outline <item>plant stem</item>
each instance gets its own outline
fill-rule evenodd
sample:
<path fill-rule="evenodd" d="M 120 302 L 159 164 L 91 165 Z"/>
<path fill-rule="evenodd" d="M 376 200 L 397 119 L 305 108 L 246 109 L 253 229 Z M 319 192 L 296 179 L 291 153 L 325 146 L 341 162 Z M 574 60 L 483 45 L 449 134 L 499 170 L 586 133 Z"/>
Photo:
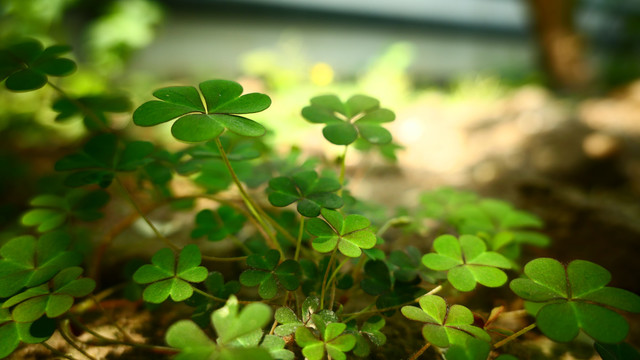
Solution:
<path fill-rule="evenodd" d="M 112 314 L 107 312 L 95 295 L 91 294 L 91 298 L 95 303 L 98 308 L 103 312 L 107 318 L 113 325 L 122 335 L 124 340 L 128 341 L 131 341 L 131 339 L 127 333 L 124 330 L 116 321 L 113 317 Z"/>
<path fill-rule="evenodd" d="M 53 354 L 57 356 L 65 358 L 71 360 L 76 360 L 75 358 L 70 355 L 65 354 L 62 352 L 54 348 L 50 345 L 45 342 L 43 342 L 39 343 L 46 348 Z"/>
<path fill-rule="evenodd" d="M 338 248 L 337 244 L 334 250 L 333 250 L 328 264 L 323 279 L 321 290 L 320 305 L 320 309 L 324 309 L 324 300 L 326 288 L 328 277 L 328 275 L 334 262 L 336 253 L 338 249 Z"/>
<path fill-rule="evenodd" d="M 206 297 L 211 299 L 222 303 L 226 303 L 228 299 L 225 299 L 217 297 L 199 289 L 195 287 L 192 287 L 193 291 L 198 293 Z M 255 302 L 257 301 L 248 301 L 238 300 L 239 305 L 240 304 L 250 304 Z"/>
<path fill-rule="evenodd" d="M 349 320 L 353 318 L 356 318 L 362 315 L 373 313 L 380 313 L 400 308 L 404 306 L 411 305 L 419 301 L 423 296 L 428 295 L 434 294 L 438 292 L 442 289 L 442 285 L 437 286 L 427 293 L 409 302 L 381 309 L 369 310 L 374 304 L 369 305 L 364 309 L 358 312 L 352 313 L 346 313 L 342 316 L 347 316 Z"/>
<path fill-rule="evenodd" d="M 429 348 L 431 344 L 427 342 L 425 345 L 410 357 L 409 360 L 416 360 Z"/>
<path fill-rule="evenodd" d="M 249 196 L 237 175 L 233 169 L 220 140 L 217 136 L 214 141 L 220 153 L 222 159 L 234 182 L 240 193 L 242 198 L 250 212 L 264 230 L 267 236 L 266 240 L 270 242 L 273 248 L 274 248 L 280 252 L 282 258 L 286 257 L 279 244 L 270 232 L 269 228 L 262 217 L 257 210 L 258 206 L 253 201 L 251 197 Z"/>
<path fill-rule="evenodd" d="M 202 255 L 201 258 L 204 260 L 212 261 L 225 262 L 241 261 L 245 260 L 248 256 L 230 257 L 219 257 Z"/>
<path fill-rule="evenodd" d="M 131 194 L 124 185 L 118 176 L 114 176 L 116 181 L 122 190 L 129 202 L 140 215 L 140 216 L 149 226 L 157 237 L 163 241 L 168 247 L 175 251 L 179 250 L 178 246 L 174 244 L 161 233 L 155 226 L 146 216 L 134 200 Z"/>
<path fill-rule="evenodd" d="M 70 320 L 66 319 L 59 322 L 58 330 L 60 334 L 66 342 L 87 358 L 93 360 L 98 360 L 90 355 L 75 342 L 70 336 L 68 326 Z"/>
<path fill-rule="evenodd" d="M 294 258 L 295 261 L 298 261 L 302 240 L 304 230 L 305 218 L 304 216 L 301 216 L 299 230 L 296 244 L 296 248 Z"/>
<path fill-rule="evenodd" d="M 510 342 L 518 337 L 535 328 L 536 324 L 534 323 L 524 328 L 504 339 L 493 345 L 494 349 L 496 349 Z"/>
<path fill-rule="evenodd" d="M 67 99 L 72 103 L 86 115 L 91 121 L 95 123 L 95 125 L 103 131 L 112 132 L 112 129 L 111 129 L 99 119 L 97 115 L 91 109 L 87 107 L 76 99 L 67 94 L 64 90 L 47 80 L 47 84 L 60 94 L 63 97 Z"/>

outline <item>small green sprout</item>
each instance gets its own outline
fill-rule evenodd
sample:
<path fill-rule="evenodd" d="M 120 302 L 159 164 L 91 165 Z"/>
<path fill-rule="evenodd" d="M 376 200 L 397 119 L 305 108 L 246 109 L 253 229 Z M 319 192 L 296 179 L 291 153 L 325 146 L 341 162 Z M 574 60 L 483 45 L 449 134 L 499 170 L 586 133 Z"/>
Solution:
<path fill-rule="evenodd" d="M 184 247 L 180 253 L 176 267 L 175 254 L 169 249 L 165 248 L 156 252 L 152 258 L 152 264 L 146 264 L 141 267 L 134 273 L 133 277 L 134 281 L 140 284 L 150 284 L 145 289 L 143 293 L 143 299 L 148 302 L 153 303 L 163 303 L 170 295 L 173 301 L 182 301 L 187 299 L 193 295 L 193 289 L 191 283 L 198 283 L 204 281 L 207 277 L 208 272 L 205 267 L 199 266 L 201 262 L 201 254 L 199 249 L 195 244 L 191 244 Z"/>
<path fill-rule="evenodd" d="M 292 291 L 296 290 L 300 284 L 301 269 L 299 264 L 294 260 L 288 259 L 279 264 L 280 258 L 280 253 L 276 250 L 270 250 L 265 254 L 251 254 L 247 259 L 247 263 L 251 268 L 243 272 L 240 276 L 240 283 L 246 286 L 259 286 L 258 293 L 264 299 L 272 299 L 277 293 L 278 283 L 287 290 Z"/>
<path fill-rule="evenodd" d="M 68 46 L 56 45 L 45 48 L 38 40 L 28 39 L 9 46 L 0 50 L 0 82 L 6 80 L 5 84 L 6 88 L 12 91 L 27 91 L 36 90 L 46 85 L 48 81 L 48 76 L 55 76 L 57 77 L 66 76 L 72 73 L 76 70 L 76 66 L 75 62 L 69 59 L 59 57 L 72 49 Z"/>
<path fill-rule="evenodd" d="M 268 194 L 269 201 L 273 206 L 280 207 L 287 206 L 297 201 L 297 211 L 302 215 L 308 217 L 318 217 L 322 208 L 332 209 L 336 209 L 343 206 L 343 201 L 341 197 L 334 193 L 342 187 L 338 180 L 330 177 L 319 177 L 315 170 L 299 172 L 291 176 L 283 176 L 274 178 L 269 181 Z"/>
<path fill-rule="evenodd" d="M 390 110 L 381 108 L 377 99 L 363 95 L 354 95 L 344 103 L 335 95 L 325 95 L 312 98 L 310 106 L 305 107 L 302 111 L 302 117 L 313 123 L 324 123 L 323 135 L 330 142 L 337 145 L 348 145 L 354 142 L 359 136 L 373 144 L 386 144 L 391 142 L 392 137 L 389 131 L 381 126 L 382 123 L 390 122 L 395 119 L 395 114 Z"/>
<path fill-rule="evenodd" d="M 30 288 L 41 285 L 51 279 L 62 270 L 66 268 L 79 265 L 82 261 L 82 255 L 77 252 L 68 250 L 71 241 L 68 235 L 60 230 L 44 234 L 38 239 L 28 235 L 21 236 L 11 239 L 0 248 L 0 254 L 2 258 L 0 262 L 0 298 L 6 298 L 14 295 L 24 287 Z"/>
<path fill-rule="evenodd" d="M 307 223 L 307 231 L 316 237 L 311 244 L 316 251 L 323 253 L 332 251 L 337 247 L 343 255 L 350 257 L 358 257 L 362 254 L 362 249 L 369 249 L 374 247 L 376 243 L 376 236 L 370 229 L 370 221 L 361 215 L 353 214 L 345 217 L 337 211 L 322 208 L 321 213 L 324 220 L 317 218 L 309 219 Z"/>
<path fill-rule="evenodd" d="M 640 312 L 640 296 L 626 290 L 605 286 L 611 281 L 611 275 L 606 269 L 589 261 L 575 260 L 566 266 L 552 258 L 540 258 L 531 261 L 524 266 L 524 273 L 528 278 L 511 280 L 510 287 L 517 295 L 526 300 L 540 305 L 535 313 L 537 326 L 543 333 L 554 341 L 567 342 L 578 336 L 580 329 L 597 341 L 603 343 L 617 343 L 623 341 L 628 332 L 629 327 L 625 318 L 609 308 L 614 308 L 635 313 Z"/>
<path fill-rule="evenodd" d="M 40 195 L 34 198 L 30 201 L 30 205 L 36 207 L 24 214 L 21 220 L 24 225 L 29 226 L 37 226 L 37 232 L 47 232 L 55 229 L 61 226 L 71 218 L 75 218 L 84 221 L 93 221 L 101 218 L 103 215 L 99 210 L 109 201 L 110 197 L 108 193 L 101 190 L 87 191 L 83 189 L 75 189 L 63 197 L 58 195 L 48 194 Z"/>
<path fill-rule="evenodd" d="M 112 182 L 116 172 L 128 172 L 133 171 L 153 161 L 149 156 L 154 150 L 153 144 L 143 141 L 135 141 L 126 143 L 123 148 L 120 148 L 118 138 L 113 134 L 99 134 L 92 138 L 86 143 L 81 152 L 69 155 L 56 162 L 55 167 L 56 171 L 74 171 L 65 179 L 65 184 L 72 187 L 77 187 L 95 183 L 104 188 L 108 187 Z"/>
<path fill-rule="evenodd" d="M 436 253 L 425 254 L 422 259 L 423 264 L 430 269 L 441 271 L 448 271 L 447 277 L 452 286 L 461 291 L 472 291 L 476 286 L 476 282 L 488 287 L 498 287 L 507 282 L 507 276 L 500 268 L 507 269 L 511 267 L 510 261 L 500 254 L 492 251 L 486 251 L 486 244 L 476 236 L 468 235 L 463 235 L 458 239 L 451 235 L 442 235 L 435 239 L 433 246 Z"/>
<path fill-rule="evenodd" d="M 211 241 L 218 241 L 237 233 L 242 229 L 246 220 L 245 216 L 239 213 L 231 207 L 222 205 L 215 211 L 207 209 L 200 211 L 196 216 L 195 220 L 196 226 L 191 233 L 191 238 L 199 238 L 205 236 Z"/>
<path fill-rule="evenodd" d="M 177 118 L 171 129 L 172 135 L 178 140 L 192 143 L 208 141 L 219 137 L 226 129 L 239 135 L 252 137 L 261 136 L 267 131 L 261 124 L 237 114 L 245 114 L 261 112 L 270 106 L 271 100 L 266 94 L 254 93 L 242 95 L 243 89 L 241 85 L 233 81 L 221 80 L 209 80 L 199 84 L 200 93 L 193 86 L 178 86 L 163 88 L 156 91 L 152 94 L 161 101 L 155 100 L 144 103 L 133 114 L 133 122 L 139 126 L 154 126 Z M 204 104 L 201 99 L 201 94 L 204 99 Z"/>
<path fill-rule="evenodd" d="M 476 338 L 487 342 L 491 341 L 489 335 L 482 329 L 472 325 L 474 321 L 474 317 L 471 311 L 467 308 L 461 305 L 453 305 L 449 308 L 444 298 L 434 295 L 426 295 L 419 299 L 420 308 L 413 306 L 406 306 L 402 307 L 401 311 L 404 316 L 412 320 L 420 321 L 425 323 L 422 329 L 422 334 L 426 340 L 436 346 L 445 348 L 454 344 L 465 345 L 470 338 Z"/>
<path fill-rule="evenodd" d="M 78 278 L 84 270 L 79 267 L 70 267 L 61 271 L 54 277 L 50 283 L 43 284 L 39 286 L 30 288 L 9 298 L 2 304 L 2 308 L 12 308 L 11 315 L 14 321 L 19 323 L 24 322 L 33 322 L 45 315 L 50 318 L 55 318 L 60 316 L 67 312 L 72 306 L 74 302 L 74 298 L 85 296 L 92 292 L 95 287 L 95 283 L 92 279 L 86 278 Z"/>

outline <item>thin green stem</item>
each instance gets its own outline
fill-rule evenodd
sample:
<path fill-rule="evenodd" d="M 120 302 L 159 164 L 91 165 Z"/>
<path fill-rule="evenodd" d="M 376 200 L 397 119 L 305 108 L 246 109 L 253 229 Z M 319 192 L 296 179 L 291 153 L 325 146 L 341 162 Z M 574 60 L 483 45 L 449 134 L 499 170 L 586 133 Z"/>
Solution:
<path fill-rule="evenodd" d="M 296 244 L 296 248 L 294 258 L 295 261 L 298 261 L 302 242 L 302 239 L 304 232 L 305 217 L 301 215 L 299 230 L 297 239 Z"/>
<path fill-rule="evenodd" d="M 201 256 L 203 260 L 213 261 L 222 262 L 228 262 L 241 261 L 246 260 L 247 256 L 231 257 L 219 257 L 203 255 Z"/>
<path fill-rule="evenodd" d="M 512 341 L 518 337 L 522 335 L 535 328 L 536 324 L 534 323 L 524 328 L 504 339 L 493 345 L 494 349 L 496 349 Z"/>
<path fill-rule="evenodd" d="M 96 305 L 107 318 L 113 325 L 122 335 L 125 340 L 130 341 L 132 341 L 130 337 L 124 330 L 116 321 L 113 317 L 111 313 L 107 312 L 95 295 L 91 294 L 91 298 L 92 298 Z"/>
<path fill-rule="evenodd" d="M 338 247 L 336 246 L 334 250 L 333 250 L 328 264 L 324 275 L 321 290 L 320 305 L 320 309 L 324 309 L 324 301 L 326 289 L 327 282 L 329 273 L 333 264 Z"/>
<path fill-rule="evenodd" d="M 336 268 L 331 275 L 328 281 L 328 283 L 331 283 L 337 275 L 342 267 L 343 266 L 351 259 L 349 258 L 345 258 Z"/>
<path fill-rule="evenodd" d="M 198 293 L 206 297 L 218 302 L 225 303 L 227 302 L 227 299 L 220 298 L 210 294 L 206 292 L 195 287 L 192 287 L 193 291 Z M 240 304 L 248 304 L 256 302 L 254 301 L 248 301 L 238 300 L 239 305 Z"/>
<path fill-rule="evenodd" d="M 70 355 L 65 354 L 62 352 L 54 348 L 50 345 L 45 342 L 41 342 L 40 344 L 46 348 L 53 354 L 57 356 L 65 358 L 71 360 L 78 360 L 76 359 Z"/>
<path fill-rule="evenodd" d="M 89 354 L 76 343 L 72 338 L 69 331 L 68 327 L 69 319 L 64 319 L 59 324 L 59 332 L 60 334 L 66 342 L 87 358 L 93 360 L 97 360 L 96 358 Z"/>
<path fill-rule="evenodd" d="M 104 131 L 108 132 L 112 131 L 108 126 L 101 121 L 94 111 L 87 107 L 76 99 L 67 94 L 64 90 L 47 80 L 47 84 L 60 94 L 63 97 L 67 99 L 75 105 L 79 109 L 99 128 Z"/>
<path fill-rule="evenodd" d="M 147 223 L 154 233 L 156 237 L 160 239 L 170 248 L 175 251 L 179 250 L 178 246 L 174 244 L 161 233 L 156 227 L 147 217 L 134 200 L 131 194 L 124 185 L 117 175 L 115 176 L 115 180 L 120 187 L 125 196 L 130 203 L 139 214 L 142 219 Z"/>
<path fill-rule="evenodd" d="M 412 355 L 409 359 L 410 360 L 416 360 L 429 348 L 431 344 L 427 342 L 424 346 Z"/>
<path fill-rule="evenodd" d="M 214 141 L 220 153 L 222 160 L 231 176 L 233 181 L 238 189 L 242 198 L 250 212 L 264 230 L 267 236 L 266 240 L 270 242 L 273 247 L 280 252 L 282 258 L 284 258 L 284 254 L 278 242 L 271 233 L 269 228 L 262 217 L 257 210 L 258 206 L 253 201 L 245 189 L 237 175 L 233 169 L 225 151 L 218 136 Z"/>

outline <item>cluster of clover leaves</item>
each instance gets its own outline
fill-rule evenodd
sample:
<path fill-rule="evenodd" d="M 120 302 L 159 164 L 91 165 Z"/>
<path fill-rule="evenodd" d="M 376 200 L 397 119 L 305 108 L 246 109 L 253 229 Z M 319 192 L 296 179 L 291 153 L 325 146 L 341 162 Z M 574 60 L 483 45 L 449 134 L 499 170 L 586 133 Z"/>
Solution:
<path fill-rule="evenodd" d="M 624 341 L 630 326 L 616 310 L 640 313 L 640 297 L 626 290 L 608 287 L 610 272 L 591 262 L 576 260 L 566 265 L 549 258 L 535 259 L 523 266 L 519 262 L 523 246 L 546 246 L 550 240 L 538 231 L 544 225 L 536 216 L 516 209 L 506 202 L 480 198 L 474 194 L 445 188 L 424 194 L 417 210 L 389 219 L 349 193 L 345 176 L 345 156 L 350 146 L 367 150 L 378 146 L 384 155 L 398 148 L 384 124 L 394 120 L 395 115 L 370 96 L 356 95 L 344 101 L 334 95 L 315 96 L 300 114 L 309 122 L 324 124 L 323 135 L 331 143 L 343 147 L 338 171 L 316 159 L 301 159 L 300 153 L 278 154 L 263 139 L 267 128 L 246 116 L 268 109 L 272 100 L 263 93 L 243 94 L 242 85 L 230 80 L 208 80 L 197 86 L 175 86 L 159 89 L 133 112 L 133 123 L 144 128 L 172 121 L 171 135 L 187 145 L 177 152 L 161 148 L 148 141 L 132 140 L 111 129 L 109 113 L 128 112 L 131 104 L 125 96 L 109 94 L 69 95 L 47 77 L 68 75 L 77 67 L 72 60 L 60 57 L 70 49 L 60 46 L 44 47 L 36 40 L 25 40 L 0 49 L 0 80 L 10 92 L 32 91 L 48 85 L 60 95 L 51 104 L 59 122 L 81 119 L 91 136 L 77 152 L 65 156 L 54 165 L 68 190 L 35 195 L 21 221 L 31 232 L 8 241 L 0 247 L 0 359 L 12 354 L 21 343 L 44 345 L 56 355 L 72 358 L 46 344 L 56 331 L 87 358 L 93 359 L 73 332 L 70 323 L 101 344 L 120 344 L 171 353 L 175 359 L 329 359 L 364 358 L 386 344 L 385 321 L 397 311 L 421 328 L 425 344 L 411 356 L 415 359 L 430 346 L 448 360 L 485 360 L 497 353 L 501 360 L 515 359 L 501 347 L 535 326 L 550 339 L 564 343 L 577 337 L 581 330 L 595 340 L 595 349 L 607 360 L 637 356 L 636 350 Z M 98 263 L 110 240 L 139 217 L 146 221 L 163 248 L 154 252 L 149 263 L 128 266 L 124 297 L 152 304 L 183 302 L 193 309 L 191 318 L 176 321 L 165 332 L 166 346 L 135 343 L 125 332 L 110 338 L 91 330 L 81 315 L 115 292 L 82 275 L 84 264 Z M 483 325 L 474 320 L 484 311 L 453 303 L 458 294 L 484 287 L 496 288 L 508 285 L 522 300 L 536 322 L 522 330 L 496 333 L 489 324 L 501 315 L 497 311 Z M 75 241 L 79 226 L 103 217 L 102 209 L 118 195 L 132 204 L 132 215 L 109 231 L 92 254 Z M 418 236 L 427 217 L 454 234 L 440 233 L 432 242 L 433 251 L 423 254 L 415 246 L 388 252 L 387 229 L 398 225 Z M 148 214 L 163 205 L 194 214 L 189 244 L 181 245 L 156 227 Z M 191 181 L 200 190 L 191 195 L 176 195 L 171 183 L 178 176 Z M 201 248 L 202 240 L 233 244 L 232 253 L 210 253 Z M 217 262 L 232 262 L 236 271 L 225 276 L 214 267 Z M 143 192 L 154 204 L 144 209 L 134 195 Z M 100 268 L 91 272 L 98 281 Z"/>

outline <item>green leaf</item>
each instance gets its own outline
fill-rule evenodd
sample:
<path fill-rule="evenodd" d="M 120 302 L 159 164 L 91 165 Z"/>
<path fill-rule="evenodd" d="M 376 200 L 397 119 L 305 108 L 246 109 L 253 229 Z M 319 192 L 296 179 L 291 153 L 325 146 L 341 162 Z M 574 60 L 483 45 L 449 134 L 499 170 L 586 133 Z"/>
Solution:
<path fill-rule="evenodd" d="M 446 360 L 486 360 L 488 357 L 491 349 L 491 345 L 485 341 L 479 340 L 474 338 L 470 338 L 463 344 L 454 344 L 446 351 Z M 503 357 L 506 355 L 502 355 L 499 357 Z M 508 360 L 508 358 L 503 359 Z"/>
<path fill-rule="evenodd" d="M 247 259 L 247 264 L 253 268 L 245 271 L 240 275 L 240 282 L 246 286 L 259 286 L 258 293 L 264 299 L 269 299 L 274 297 L 277 293 L 279 285 L 290 291 L 296 290 L 300 284 L 301 271 L 299 263 L 293 260 L 287 260 L 278 265 L 280 258 L 280 253 L 276 250 L 270 250 L 265 254 L 251 254 Z"/>
<path fill-rule="evenodd" d="M 277 326 L 274 331 L 275 334 L 282 337 L 289 335 L 295 332 L 298 327 L 303 326 L 303 324 L 291 309 L 287 307 L 281 307 L 276 310 L 275 319 L 280 325 Z"/>
<path fill-rule="evenodd" d="M 260 347 L 265 349 L 269 351 L 269 353 L 273 359 L 284 360 L 293 360 L 295 356 L 294 353 L 289 350 L 286 350 L 285 347 L 286 343 L 281 337 L 273 335 L 265 335 Z"/>
<path fill-rule="evenodd" d="M 214 342 L 193 322 L 189 320 L 181 320 L 171 325 L 167 331 L 165 339 L 168 345 L 182 351 L 173 359 L 186 360 L 208 360 L 217 350 Z"/>
<path fill-rule="evenodd" d="M 361 138 L 373 144 L 381 145 L 391 143 L 392 137 L 390 132 L 382 127 L 380 124 L 395 120 L 395 115 L 389 110 L 379 108 L 379 101 L 368 96 L 358 95 L 353 96 L 344 103 L 334 95 L 325 95 L 311 98 L 311 105 L 306 107 L 302 111 L 302 117 L 313 123 L 324 123 L 323 135 L 330 142 L 337 145 L 349 145 Z"/>
<path fill-rule="evenodd" d="M 422 259 L 423 264 L 430 269 L 441 271 L 448 271 L 447 277 L 452 286 L 461 291 L 472 291 L 478 283 L 488 287 L 498 287 L 507 282 L 507 276 L 500 268 L 511 268 L 511 262 L 502 255 L 496 252 L 486 251 L 486 245 L 480 238 L 470 235 L 463 235 L 458 239 L 450 235 L 442 235 L 435 239 L 433 246 L 436 253 L 425 254 Z"/>
<path fill-rule="evenodd" d="M 335 179 L 327 177 L 319 177 L 315 171 L 304 171 L 296 173 L 292 176 L 274 178 L 269 181 L 268 198 L 271 204 L 278 207 L 284 207 L 298 201 L 297 209 L 300 214 L 307 217 L 315 217 L 319 215 L 322 208 L 335 209 L 342 207 L 343 203 L 342 199 L 335 192 L 341 188 L 340 183 Z"/>
<path fill-rule="evenodd" d="M 611 344 L 607 344 L 595 343 L 594 347 L 603 360 L 640 360 L 640 352 L 628 343 L 624 342 L 625 343 Z"/>
<path fill-rule="evenodd" d="M 180 253 L 175 267 L 175 256 L 170 249 L 162 249 L 155 253 L 152 259 L 152 264 L 143 265 L 133 274 L 133 280 L 140 284 L 150 284 L 145 289 L 143 293 L 143 297 L 145 301 L 153 303 L 160 303 L 166 300 L 170 296 L 175 301 L 182 301 L 187 299 L 193 295 L 193 289 L 191 283 L 203 282 L 207 277 L 208 273 L 206 268 L 199 265 L 201 261 L 201 254 L 199 249 L 195 244 L 191 244 L 184 247 Z"/>
<path fill-rule="evenodd" d="M 65 268 L 78 265 L 82 262 L 81 254 L 67 250 L 70 244 L 70 238 L 65 232 L 55 231 L 43 235 L 37 240 L 31 236 L 22 236 L 11 239 L 0 248 L 0 254 L 2 258 L 0 262 L 0 297 L 9 297 L 15 295 L 21 288 L 40 285 L 53 278 L 57 273 Z"/>
<path fill-rule="evenodd" d="M 608 308 L 611 307 L 633 312 L 640 312 L 640 296 L 624 290 L 605 286 L 610 280 L 610 275 L 607 270 L 593 263 L 582 260 L 575 260 L 566 266 L 556 260 L 548 258 L 534 259 L 525 265 L 524 272 L 527 277 L 513 280 L 510 285 L 511 289 L 523 299 L 541 304 L 536 315 L 536 322 L 541 331 L 552 340 L 564 342 L 570 341 L 578 335 L 580 329 L 600 343 L 616 343 L 624 340 L 628 331 L 628 325 L 622 316 Z"/>
<path fill-rule="evenodd" d="M 488 334 L 480 328 L 473 326 L 474 318 L 470 310 L 463 306 L 459 305 L 454 305 L 448 308 L 446 301 L 441 297 L 434 295 L 426 295 L 419 299 L 420 308 L 412 306 L 404 306 L 401 310 L 402 314 L 407 318 L 425 323 L 422 330 L 423 335 L 426 340 L 436 346 L 441 347 L 448 347 L 454 344 L 464 345 L 468 341 L 470 337 L 489 342 L 490 338 Z"/>
<path fill-rule="evenodd" d="M 215 212 L 207 209 L 200 211 L 196 216 L 195 221 L 196 225 L 191 233 L 191 237 L 195 239 L 204 236 L 211 241 L 219 241 L 231 235 L 237 234 L 243 227 L 246 221 L 246 217 L 238 212 L 234 209 L 228 206 L 221 206 Z"/>
<path fill-rule="evenodd" d="M 271 320 L 271 309 L 268 305 L 261 303 L 252 303 L 246 306 L 238 314 L 238 307 L 237 298 L 231 295 L 225 306 L 213 313 L 211 317 L 213 326 L 218 336 L 217 344 L 221 345 L 225 345 L 240 337 L 261 329 Z"/>
<path fill-rule="evenodd" d="M 191 143 L 203 142 L 217 138 L 227 129 L 239 135 L 253 137 L 261 136 L 267 131 L 263 126 L 252 120 L 235 114 L 243 114 L 259 112 L 264 110 L 270 106 L 271 100 L 267 95 L 256 93 L 242 95 L 242 87 L 236 82 L 224 80 L 212 80 L 201 83 L 199 87 L 206 104 L 206 109 L 200 100 L 200 95 L 196 89 L 188 86 L 170 87 L 157 90 L 153 95 L 162 101 L 153 100 L 141 105 L 133 114 L 134 124 L 141 126 L 152 126 L 178 118 L 171 127 L 172 135 L 178 140 Z"/>

